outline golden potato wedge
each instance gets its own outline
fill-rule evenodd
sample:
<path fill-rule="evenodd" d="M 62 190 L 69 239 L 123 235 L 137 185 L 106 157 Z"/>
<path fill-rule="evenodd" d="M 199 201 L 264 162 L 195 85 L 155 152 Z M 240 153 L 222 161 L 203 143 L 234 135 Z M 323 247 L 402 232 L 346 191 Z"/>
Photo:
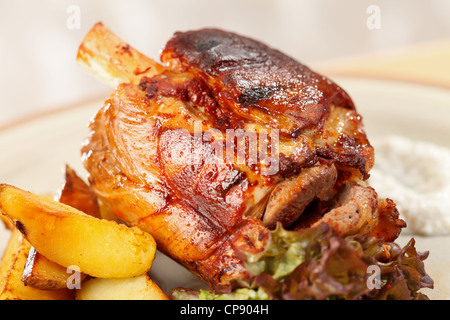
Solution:
<path fill-rule="evenodd" d="M 79 270 L 94 277 L 105 278 L 125 278 L 140 275 L 146 272 L 150 269 L 154 259 L 156 250 L 156 243 L 152 236 L 135 227 L 128 227 L 115 222 L 91 217 L 72 207 L 6 184 L 0 184 L 0 212 L 8 216 L 37 251 L 52 261 L 65 267 L 78 266 Z"/>
<path fill-rule="evenodd" d="M 13 229 L 11 235 L 10 240 L 1 261 L 0 268 L 0 300 L 74 300 L 74 291 L 69 289 L 53 290 L 41 290 L 25 285 L 22 281 L 22 275 L 30 245 L 30 244 L 17 229 Z"/>
<path fill-rule="evenodd" d="M 76 287 L 88 276 L 81 272 L 78 277 L 73 277 L 71 272 L 66 268 L 58 264 L 51 261 L 41 254 L 38 253 L 35 248 L 31 246 L 28 255 L 24 270 L 23 271 L 22 280 L 26 285 L 43 290 L 47 290 L 64 289 L 68 287 L 68 280 L 72 286 Z"/>
<path fill-rule="evenodd" d="M 123 83 L 139 84 L 140 79 L 144 76 L 150 77 L 163 71 L 165 67 L 153 60 L 147 57 L 126 43 L 101 23 L 97 23 L 87 34 L 80 45 L 77 56 L 77 61 L 79 65 L 91 73 L 108 86 L 114 88 Z"/>
<path fill-rule="evenodd" d="M 160 289 L 156 283 L 145 274 L 143 275 L 130 278 L 114 279 L 91 278 L 82 283 L 81 289 L 77 290 L 76 297 L 77 300 L 169 300 L 168 296 Z"/>
<path fill-rule="evenodd" d="M 38 252 L 31 246 L 28 256 L 22 279 L 26 284 L 36 288 L 46 290 L 67 288 L 67 281 L 70 279 L 72 285 L 77 286 L 73 281 L 82 281 L 87 275 L 82 272 L 79 277 L 72 277 L 72 274 L 67 272 L 67 268 L 59 265 L 51 261 Z M 100 218 L 100 213 L 98 199 L 87 184 L 82 180 L 70 166 L 65 165 L 64 176 L 63 182 L 56 198 L 60 202 L 71 206 L 89 215 Z"/>

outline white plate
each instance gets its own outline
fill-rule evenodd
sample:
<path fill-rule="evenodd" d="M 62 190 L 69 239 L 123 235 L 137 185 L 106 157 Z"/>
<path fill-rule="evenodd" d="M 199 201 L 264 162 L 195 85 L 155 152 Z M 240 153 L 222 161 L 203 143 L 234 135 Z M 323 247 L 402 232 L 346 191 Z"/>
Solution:
<path fill-rule="evenodd" d="M 95 100 L 41 117 L 30 120 L 0 131 L 0 182 L 11 184 L 33 192 L 44 193 L 54 193 L 58 188 L 62 180 L 62 170 L 67 163 L 83 176 L 85 172 L 80 160 L 80 146 L 86 134 L 89 120 L 102 105 L 102 100 Z M 407 83 L 361 78 L 335 78 L 334 80 L 351 95 L 364 122 L 369 138 L 376 138 L 388 134 L 399 134 L 411 138 L 433 142 L 450 148 L 450 90 Z M 423 290 L 431 299 L 450 299 L 450 256 L 447 249 L 450 245 L 450 236 L 430 237 L 414 236 L 419 251 L 430 250 L 430 256 L 426 261 L 426 269 L 435 281 L 435 290 Z M 150 274 L 166 293 L 175 286 L 198 287 L 198 280 L 191 274 L 159 252 Z M 0 228 L 0 253 L 3 251 L 10 233 Z M 402 235 L 397 242 L 404 244 L 410 239 L 411 235 Z"/>

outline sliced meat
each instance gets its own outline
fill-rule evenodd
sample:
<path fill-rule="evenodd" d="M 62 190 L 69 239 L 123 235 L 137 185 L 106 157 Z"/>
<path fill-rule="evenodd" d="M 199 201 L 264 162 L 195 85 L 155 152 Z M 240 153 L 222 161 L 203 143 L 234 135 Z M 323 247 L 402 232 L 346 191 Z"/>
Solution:
<path fill-rule="evenodd" d="M 378 199 L 377 194 L 373 188 L 364 186 L 357 183 L 348 183 L 343 186 L 338 195 L 337 200 L 336 207 L 325 214 L 319 222 L 325 222 L 337 232 L 341 236 L 353 235 L 358 233 L 365 234 L 368 229 L 373 229 L 375 226 L 378 219 Z"/>
<path fill-rule="evenodd" d="M 285 227 L 293 223 L 302 213 L 307 206 L 316 198 L 323 200 L 329 200 L 334 194 L 333 187 L 337 178 L 337 171 L 334 165 L 324 164 L 320 164 L 310 168 L 303 169 L 299 175 L 284 180 L 277 185 L 271 194 L 263 218 L 263 224 L 269 228 L 273 228 L 278 221 Z"/>

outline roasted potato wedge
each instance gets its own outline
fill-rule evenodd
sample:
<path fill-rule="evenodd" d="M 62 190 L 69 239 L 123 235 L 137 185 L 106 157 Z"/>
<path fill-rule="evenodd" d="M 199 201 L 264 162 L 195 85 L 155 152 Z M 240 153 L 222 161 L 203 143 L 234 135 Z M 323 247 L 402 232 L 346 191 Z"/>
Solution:
<path fill-rule="evenodd" d="M 23 271 L 22 280 L 26 285 L 43 290 L 48 290 L 63 289 L 68 287 L 68 280 L 74 287 L 78 287 L 83 280 L 88 276 L 81 272 L 78 277 L 72 277 L 72 272 L 66 268 L 58 264 L 51 261 L 41 254 L 38 253 L 35 248 L 31 246 L 28 255 L 24 270 Z"/>
<path fill-rule="evenodd" d="M 72 207 L 61 203 L 6 184 L 0 184 L 0 212 L 8 216 L 37 251 L 52 261 L 65 267 L 77 266 L 80 271 L 99 278 L 126 278 L 143 274 L 150 269 L 154 259 L 156 250 L 156 244 L 152 236 L 136 227 L 130 227 L 111 221 L 91 217 Z"/>
<path fill-rule="evenodd" d="M 19 230 L 13 228 L 10 239 L 1 261 L 0 268 L 0 300 L 74 300 L 74 291 L 69 289 L 51 290 L 40 290 L 26 285 L 22 281 L 22 275 L 27 257 L 27 255 L 31 245 L 23 236 Z"/>
<path fill-rule="evenodd" d="M 156 283 L 145 274 L 143 275 L 130 278 L 116 279 L 111 279 L 91 278 L 82 283 L 81 289 L 77 290 L 76 297 L 77 300 L 169 300 L 168 296 L 158 287 Z"/>
<path fill-rule="evenodd" d="M 68 273 L 66 268 L 51 261 L 38 252 L 31 246 L 28 256 L 22 279 L 26 284 L 36 288 L 45 290 L 66 288 L 69 278 L 82 281 L 87 276 L 82 272 L 78 278 L 71 277 L 71 273 Z M 71 206 L 89 215 L 100 218 L 100 212 L 98 199 L 87 184 L 82 180 L 70 166 L 65 165 L 64 176 L 63 182 L 56 198 L 60 202 Z M 75 286 L 79 284 L 70 282 Z"/>

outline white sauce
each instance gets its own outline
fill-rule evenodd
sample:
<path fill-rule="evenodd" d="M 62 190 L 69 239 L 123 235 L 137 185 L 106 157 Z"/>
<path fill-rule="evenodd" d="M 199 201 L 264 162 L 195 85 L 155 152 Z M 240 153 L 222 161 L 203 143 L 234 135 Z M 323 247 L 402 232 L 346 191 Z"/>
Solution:
<path fill-rule="evenodd" d="M 377 192 L 380 198 L 390 198 L 396 203 L 402 219 L 406 221 L 407 225 L 405 232 L 421 235 L 437 235 L 450 234 L 450 150 L 427 142 L 414 141 L 401 136 L 388 136 L 381 139 L 372 141 L 375 151 L 375 165 L 371 172 L 369 183 Z"/>

